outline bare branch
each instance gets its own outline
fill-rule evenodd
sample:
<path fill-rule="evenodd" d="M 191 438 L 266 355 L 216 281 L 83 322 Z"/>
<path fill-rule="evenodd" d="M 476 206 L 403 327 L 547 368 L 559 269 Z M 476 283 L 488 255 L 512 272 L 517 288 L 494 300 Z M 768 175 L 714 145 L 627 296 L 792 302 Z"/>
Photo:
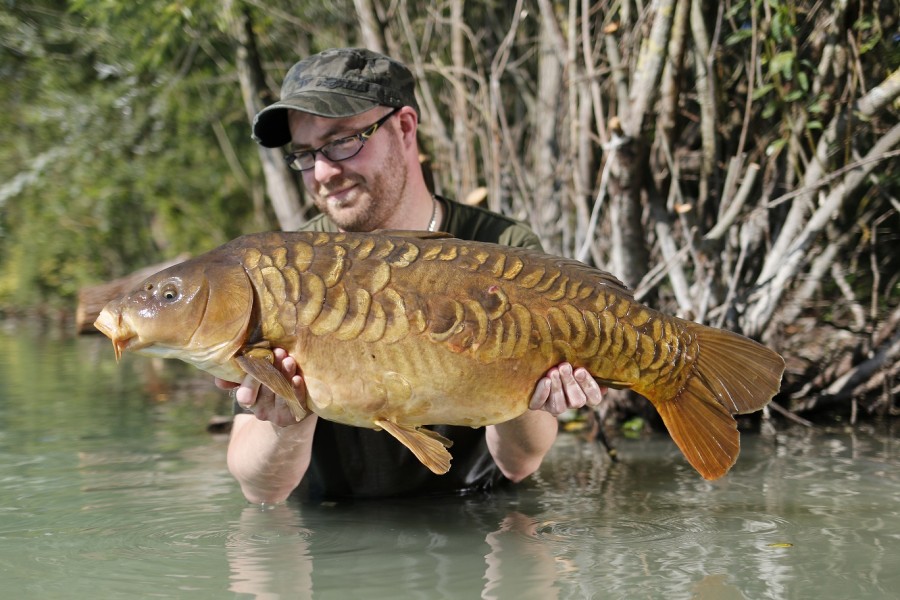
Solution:
<path fill-rule="evenodd" d="M 805 194 L 800 194 L 799 200 L 794 203 L 770 252 L 756 283 L 761 286 L 772 279 L 787 259 L 791 248 L 796 247 L 795 240 L 803 227 L 807 212 L 807 206 L 811 205 L 811 198 Z M 804 187 L 814 189 L 819 181 L 825 175 L 833 144 L 843 135 L 849 120 L 843 112 L 833 118 L 827 130 L 818 143 L 814 160 L 809 164 L 804 177 Z M 900 95 L 900 68 L 891 74 L 881 85 L 877 86 L 857 101 L 850 112 L 862 119 L 870 118 Z M 874 156 L 883 155 L 881 151 Z"/>
<path fill-rule="evenodd" d="M 629 96 L 629 104 L 625 113 L 627 117 L 623 119 L 622 127 L 627 136 L 640 137 L 646 121 L 650 116 L 652 107 L 658 95 L 659 85 L 664 65 L 673 16 L 675 12 L 675 0 L 654 0 L 652 8 L 654 19 L 650 35 L 642 48 Z M 625 108 L 620 106 L 620 113 Z"/>
<path fill-rule="evenodd" d="M 744 316 L 744 330 L 753 335 L 758 335 L 765 330 L 785 291 L 806 261 L 806 252 L 812 242 L 825 226 L 834 213 L 874 168 L 875 161 L 868 161 L 864 165 L 846 175 L 838 186 L 825 197 L 806 225 L 785 252 L 782 263 L 771 274 L 767 280 L 760 277 L 758 288 L 754 291 L 751 307 Z M 879 139 L 867 155 L 867 158 L 884 154 L 900 142 L 900 125 L 896 125 Z M 767 259 L 771 260 L 771 252 Z"/>

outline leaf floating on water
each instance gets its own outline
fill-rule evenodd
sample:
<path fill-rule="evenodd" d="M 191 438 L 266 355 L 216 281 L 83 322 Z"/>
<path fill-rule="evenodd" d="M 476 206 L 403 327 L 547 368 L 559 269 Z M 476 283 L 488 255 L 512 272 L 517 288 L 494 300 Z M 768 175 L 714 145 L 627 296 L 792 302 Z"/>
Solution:
<path fill-rule="evenodd" d="M 569 433 L 578 433 L 584 431 L 588 429 L 588 425 L 585 421 L 577 420 L 573 420 L 562 423 L 562 427 L 563 431 Z"/>
<path fill-rule="evenodd" d="M 639 438 L 646 424 L 643 418 L 639 417 L 635 417 L 622 424 L 621 428 L 623 435 L 627 438 L 634 439 Z"/>
<path fill-rule="evenodd" d="M 768 547 L 775 548 L 789 548 L 793 547 L 793 544 L 788 542 L 777 542 L 775 543 L 771 543 L 767 545 Z"/>

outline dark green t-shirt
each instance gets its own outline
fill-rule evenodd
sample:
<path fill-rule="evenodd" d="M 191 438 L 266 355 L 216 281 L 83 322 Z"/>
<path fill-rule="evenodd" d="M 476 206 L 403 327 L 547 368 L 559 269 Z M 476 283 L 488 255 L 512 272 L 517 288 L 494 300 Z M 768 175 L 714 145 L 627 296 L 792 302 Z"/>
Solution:
<path fill-rule="evenodd" d="M 482 208 L 465 205 L 439 196 L 444 210 L 444 217 L 437 230 L 449 233 L 457 238 L 482 242 L 494 243 L 509 246 L 543 250 L 540 241 L 536 234 L 525 224 Z M 303 231 L 337 232 L 338 228 L 331 220 L 321 213 L 299 228 Z"/>
<path fill-rule="evenodd" d="M 343 425 L 320 419 L 315 430 L 311 462 L 305 477 L 294 493 L 295 497 L 311 499 L 368 498 L 418 495 L 461 494 L 488 490 L 506 481 L 487 449 L 484 428 L 436 425 L 430 428 L 453 441 L 451 470 L 445 475 L 436 476 L 420 463 L 410 451 L 385 432 Z M 440 198 L 446 213 L 439 229 L 458 238 L 541 250 L 541 244 L 535 233 L 522 223 L 483 209 Z M 319 215 L 300 229 L 312 231 L 337 231 L 337 227 L 326 217 Z"/>

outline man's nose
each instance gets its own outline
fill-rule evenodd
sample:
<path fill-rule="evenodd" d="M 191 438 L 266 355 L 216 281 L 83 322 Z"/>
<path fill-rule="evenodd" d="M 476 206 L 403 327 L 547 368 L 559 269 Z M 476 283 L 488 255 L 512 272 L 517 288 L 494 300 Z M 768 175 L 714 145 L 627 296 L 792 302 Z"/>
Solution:
<path fill-rule="evenodd" d="M 317 182 L 322 183 L 326 183 L 331 179 L 339 175 L 342 171 L 340 164 L 326 157 L 323 153 L 320 152 L 315 155 L 315 164 L 313 168 L 313 174 Z"/>

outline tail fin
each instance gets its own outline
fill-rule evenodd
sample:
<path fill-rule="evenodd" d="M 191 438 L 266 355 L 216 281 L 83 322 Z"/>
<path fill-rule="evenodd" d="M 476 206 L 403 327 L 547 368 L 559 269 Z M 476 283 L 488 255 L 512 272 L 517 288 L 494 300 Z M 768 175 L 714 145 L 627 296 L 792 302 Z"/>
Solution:
<path fill-rule="evenodd" d="M 677 395 L 670 399 L 651 398 L 670 434 L 691 465 L 706 479 L 716 479 L 724 475 L 736 461 L 740 448 L 739 436 L 736 422 L 732 415 L 753 412 L 764 407 L 779 390 L 785 363 L 782 357 L 770 349 L 750 339 L 728 331 L 716 329 L 688 322 L 682 322 L 696 338 L 699 350 L 691 374 Z"/>

